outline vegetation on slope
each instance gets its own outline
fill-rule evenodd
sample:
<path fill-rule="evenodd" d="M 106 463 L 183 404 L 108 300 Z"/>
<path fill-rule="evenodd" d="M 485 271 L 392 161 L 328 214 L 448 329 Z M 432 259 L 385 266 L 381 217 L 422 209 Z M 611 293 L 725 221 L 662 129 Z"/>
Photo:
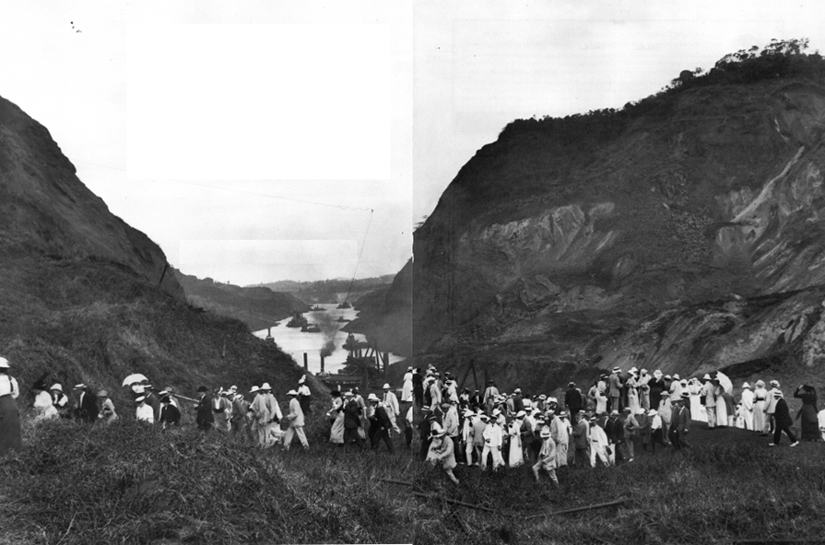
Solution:
<path fill-rule="evenodd" d="M 19 401 L 22 405 L 31 405 L 30 386 L 46 372 L 66 388 L 82 381 L 96 389 L 103 388 L 109 390 L 117 406 L 126 409 L 132 397 L 120 387 L 122 379 L 133 372 L 148 376 L 157 389 L 170 385 L 183 395 L 193 396 L 199 385 L 215 386 L 236 384 L 243 389 L 267 380 L 281 396 L 296 383 L 303 371 L 275 345 L 255 338 L 244 324 L 234 319 L 207 312 L 203 312 L 163 292 L 123 265 L 97 260 L 31 258 L 6 261 L 0 289 L 0 353 L 12 362 L 12 374 L 18 378 L 23 394 Z"/>
<path fill-rule="evenodd" d="M 183 288 L 189 302 L 198 307 L 242 321 L 253 331 L 263 329 L 272 325 L 276 322 L 290 316 L 295 312 L 304 312 L 309 310 L 309 306 L 291 294 L 275 292 L 265 287 L 242 287 L 234 285 L 214 282 L 211 278 L 199 279 L 174 269 L 174 275 Z"/>
<path fill-rule="evenodd" d="M 324 443 L 325 429 L 316 419 L 309 432 L 310 452 L 266 450 L 214 433 L 203 437 L 192 426 L 166 431 L 130 423 L 89 428 L 62 420 L 39 425 L 24 455 L 7 455 L 0 465 L 4 487 L 0 502 L 0 518 L 7 543 L 103 544 L 108 543 L 317 543 L 321 542 L 455 544 L 542 543 L 709 543 L 735 539 L 820 539 L 825 527 L 820 511 L 825 507 L 825 474 L 819 462 L 822 444 L 806 443 L 794 448 L 767 449 L 767 439 L 739 429 L 709 431 L 695 424 L 688 438 L 695 448 L 685 452 L 638 453 L 636 461 L 613 468 L 560 471 L 561 488 L 555 491 L 546 480 L 535 484 L 528 466 L 492 474 L 460 467 L 455 471 L 461 483 L 454 487 L 441 472 L 418 462 L 411 451 L 346 451 Z M 609 501 L 624 497 L 622 506 L 569 515 L 540 517 L 546 513 Z M 440 500 L 450 499 L 480 506 L 493 512 L 458 507 Z M 380 479 L 413 482 L 414 488 L 385 482 Z"/>
<path fill-rule="evenodd" d="M 260 285 L 277 292 L 289 293 L 308 304 L 337 304 L 343 302 L 346 298 L 351 303 L 365 294 L 377 289 L 383 288 L 392 283 L 394 275 L 385 275 L 378 277 L 351 279 L 342 278 L 316 281 L 294 281 L 288 280 L 262 284 Z"/>

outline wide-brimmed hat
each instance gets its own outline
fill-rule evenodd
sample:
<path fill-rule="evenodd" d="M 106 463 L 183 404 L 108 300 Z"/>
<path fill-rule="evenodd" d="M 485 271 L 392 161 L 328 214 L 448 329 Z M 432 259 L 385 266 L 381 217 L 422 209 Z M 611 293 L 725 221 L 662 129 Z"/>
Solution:
<path fill-rule="evenodd" d="M 485 413 L 482 413 L 480 416 L 481 419 L 485 421 L 488 421 L 490 417 Z"/>
<path fill-rule="evenodd" d="M 543 438 L 549 438 L 551 435 L 550 430 L 546 428 L 545 428 L 540 431 L 540 437 Z"/>
<path fill-rule="evenodd" d="M 378 402 L 379 400 L 377 396 L 373 393 L 370 393 L 368 396 L 368 401 L 374 401 Z"/>
<path fill-rule="evenodd" d="M 619 411 L 615 409 L 611 411 L 610 415 L 613 416 L 617 416 L 619 415 Z"/>
<path fill-rule="evenodd" d="M 446 430 L 438 428 L 433 431 L 432 432 L 432 436 L 435 437 L 442 437 L 446 434 Z"/>
<path fill-rule="evenodd" d="M 648 412 L 648 416 L 654 416 L 658 414 L 656 410 L 654 409 L 650 409 Z"/>
<path fill-rule="evenodd" d="M 516 418 L 522 418 L 526 416 L 526 412 L 523 410 L 517 411 Z"/>
<path fill-rule="evenodd" d="M 137 403 L 140 403 L 145 401 L 145 396 L 140 396 L 135 399 L 136 404 Z"/>
<path fill-rule="evenodd" d="M 639 408 L 636 413 L 638 415 L 646 414 L 644 413 L 646 412 L 644 408 Z"/>
<path fill-rule="evenodd" d="M 548 397 L 544 394 L 542 394 L 538 396 L 539 400 L 546 400 L 547 398 Z"/>
<path fill-rule="evenodd" d="M 262 384 L 259 389 L 262 390 L 271 390 L 271 388 L 268 382 L 266 382 Z"/>
<path fill-rule="evenodd" d="M 9 361 L 5 358 L 4 357 L 0 357 L 0 369 L 9 369 L 10 367 Z"/>
<path fill-rule="evenodd" d="M 345 397 L 353 397 L 354 395 L 351 391 L 347 391 L 343 393 L 344 398 Z M 427 409 L 426 407 L 423 409 Z"/>
<path fill-rule="evenodd" d="M 493 418 L 494 417 L 497 417 L 501 415 L 501 411 L 498 409 L 494 409 L 492 413 Z"/>
<path fill-rule="evenodd" d="M 517 393 L 522 393 L 522 392 L 521 388 L 517 388 L 514 390 L 514 394 Z"/>
<path fill-rule="evenodd" d="M 765 385 L 764 381 L 760 380 L 757 380 L 755 384 L 757 388 L 764 387 Z"/>
<path fill-rule="evenodd" d="M 257 385 L 253 385 L 251 388 L 249 393 L 255 393 L 259 391 L 259 387 Z"/>
<path fill-rule="evenodd" d="M 780 385 L 779 381 L 775 380 L 771 380 L 770 383 L 771 385 L 775 387 L 779 387 Z"/>
<path fill-rule="evenodd" d="M 748 382 L 744 382 L 746 383 L 743 383 L 742 388 L 750 388 L 750 386 Z"/>
<path fill-rule="evenodd" d="M 75 390 L 81 389 L 85 389 L 86 387 L 85 383 L 78 383 L 80 384 L 76 384 L 73 388 Z"/>
<path fill-rule="evenodd" d="M 298 394 L 298 392 L 293 389 L 290 389 L 286 394 L 286 395 L 290 395 L 297 396 Z"/>
<path fill-rule="evenodd" d="M 383 385 L 383 389 L 389 389 L 391 388 L 389 384 L 387 383 L 386 383 Z"/>
<path fill-rule="evenodd" d="M 51 390 L 56 390 L 62 392 L 63 392 L 63 388 L 61 384 L 57 383 L 55 383 L 48 389 Z"/>
<path fill-rule="evenodd" d="M 617 373 L 621 371 L 620 367 L 616 366 L 617 367 L 614 367 L 612 371 L 613 373 Z"/>

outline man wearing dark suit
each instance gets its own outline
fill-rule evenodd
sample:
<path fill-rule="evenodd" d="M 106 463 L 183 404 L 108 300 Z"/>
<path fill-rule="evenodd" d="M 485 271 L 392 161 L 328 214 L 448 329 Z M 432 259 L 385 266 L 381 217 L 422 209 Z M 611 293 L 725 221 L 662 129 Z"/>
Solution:
<path fill-rule="evenodd" d="M 793 422 L 788 405 L 782 396 L 782 392 L 776 387 L 773 395 L 776 402 L 774 417 L 775 423 L 773 441 L 769 446 L 777 446 L 780 441 L 782 432 L 785 432 L 791 442 L 791 447 L 796 447 L 799 443 L 795 435 L 791 430 Z"/>
<path fill-rule="evenodd" d="M 75 411 L 76 417 L 77 418 L 88 423 L 92 423 L 96 422 L 98 413 L 97 398 L 90 388 L 88 388 L 85 384 L 81 383 L 75 386 L 74 390 L 79 391 L 79 396 Z"/>
<path fill-rule="evenodd" d="M 685 441 L 685 437 L 689 430 L 689 424 L 690 420 L 689 411 L 685 406 L 685 401 L 689 402 L 690 395 L 689 391 L 684 391 L 681 398 L 672 398 L 673 408 L 669 433 L 668 437 L 676 450 L 680 450 L 683 448 L 690 448 L 690 445 Z"/>
<path fill-rule="evenodd" d="M 157 394 L 154 393 L 152 385 L 148 384 L 144 386 L 145 403 L 152 407 L 154 415 L 155 422 L 159 422 L 160 418 L 161 402 Z"/>
<path fill-rule="evenodd" d="M 583 397 L 573 381 L 568 384 L 568 389 L 565 394 L 565 405 L 570 415 L 571 421 L 577 422 L 576 418 L 583 405 Z"/>
<path fill-rule="evenodd" d="M 181 417 L 179 409 L 171 403 L 171 397 L 168 395 L 164 395 L 160 400 L 161 405 L 158 422 L 160 422 L 163 428 L 174 425 L 178 425 Z"/>
<path fill-rule="evenodd" d="M 208 388 L 204 386 L 199 386 L 198 391 L 200 398 L 196 408 L 196 420 L 198 428 L 204 431 L 210 430 L 214 424 L 214 417 L 212 413 L 212 406 L 213 396 L 209 393 Z"/>

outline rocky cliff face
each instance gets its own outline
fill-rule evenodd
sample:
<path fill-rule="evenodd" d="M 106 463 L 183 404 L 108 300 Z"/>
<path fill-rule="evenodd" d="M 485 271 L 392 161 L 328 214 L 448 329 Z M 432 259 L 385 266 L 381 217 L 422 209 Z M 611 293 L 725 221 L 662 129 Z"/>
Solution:
<path fill-rule="evenodd" d="M 36 254 L 63 258 L 96 259 L 110 261 L 127 266 L 147 281 L 159 285 L 168 293 L 180 299 L 184 298 L 183 290 L 167 268 L 167 261 L 161 249 L 144 234 L 110 213 L 105 203 L 85 187 L 76 176 L 74 166 L 61 152 L 47 130 L 12 103 L 0 97 L 0 256 L 29 256 Z"/>
<path fill-rule="evenodd" d="M 604 120 L 590 116 L 556 122 L 523 122 L 506 128 L 496 143 L 483 147 L 460 171 L 427 221 L 414 235 L 414 343 L 418 357 L 449 367 L 471 359 L 501 381 L 538 380 L 553 388 L 552 369 L 591 373 L 615 365 L 654 368 L 686 374 L 735 365 L 740 375 L 790 358 L 817 367 L 823 358 L 817 332 L 825 327 L 820 320 L 825 274 L 825 207 L 823 131 L 825 127 L 825 80 L 818 78 L 772 77 L 749 83 L 694 86 L 658 97 L 653 108 L 639 109 Z"/>

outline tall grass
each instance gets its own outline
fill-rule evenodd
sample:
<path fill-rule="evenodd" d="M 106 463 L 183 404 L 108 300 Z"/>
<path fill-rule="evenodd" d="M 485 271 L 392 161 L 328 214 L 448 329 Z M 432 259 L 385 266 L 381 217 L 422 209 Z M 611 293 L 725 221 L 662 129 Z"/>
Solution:
<path fill-rule="evenodd" d="M 441 472 L 418 462 L 413 451 L 399 447 L 396 452 L 347 450 L 327 444 L 324 426 L 317 417 L 308 429 L 312 450 L 261 450 L 245 440 L 213 433 L 204 435 L 191 427 L 165 431 L 131 422 L 91 427 L 61 420 L 27 428 L 27 448 L 24 454 L 7 456 L 0 465 L 4 485 L 0 508 L 0 525 L 15 529 L 16 543 L 159 543 L 164 542 L 221 543 L 415 542 L 433 544 L 543 542 L 572 543 L 704 543 L 734 538 L 820 537 L 825 529 L 820 513 L 825 505 L 825 473 L 818 445 L 809 444 L 793 449 L 756 449 L 751 445 L 704 446 L 673 455 L 668 451 L 653 456 L 641 454 L 636 461 L 618 467 L 559 471 L 560 489 L 533 481 L 529 468 L 522 467 L 494 474 L 458 467 L 459 486 L 452 485 Z M 627 498 L 621 507 L 555 517 L 526 519 L 533 515 L 619 498 Z M 495 514 L 412 495 L 413 491 L 440 498 L 454 499 L 496 510 Z M 411 482 L 414 487 L 385 483 L 382 478 Z"/>

